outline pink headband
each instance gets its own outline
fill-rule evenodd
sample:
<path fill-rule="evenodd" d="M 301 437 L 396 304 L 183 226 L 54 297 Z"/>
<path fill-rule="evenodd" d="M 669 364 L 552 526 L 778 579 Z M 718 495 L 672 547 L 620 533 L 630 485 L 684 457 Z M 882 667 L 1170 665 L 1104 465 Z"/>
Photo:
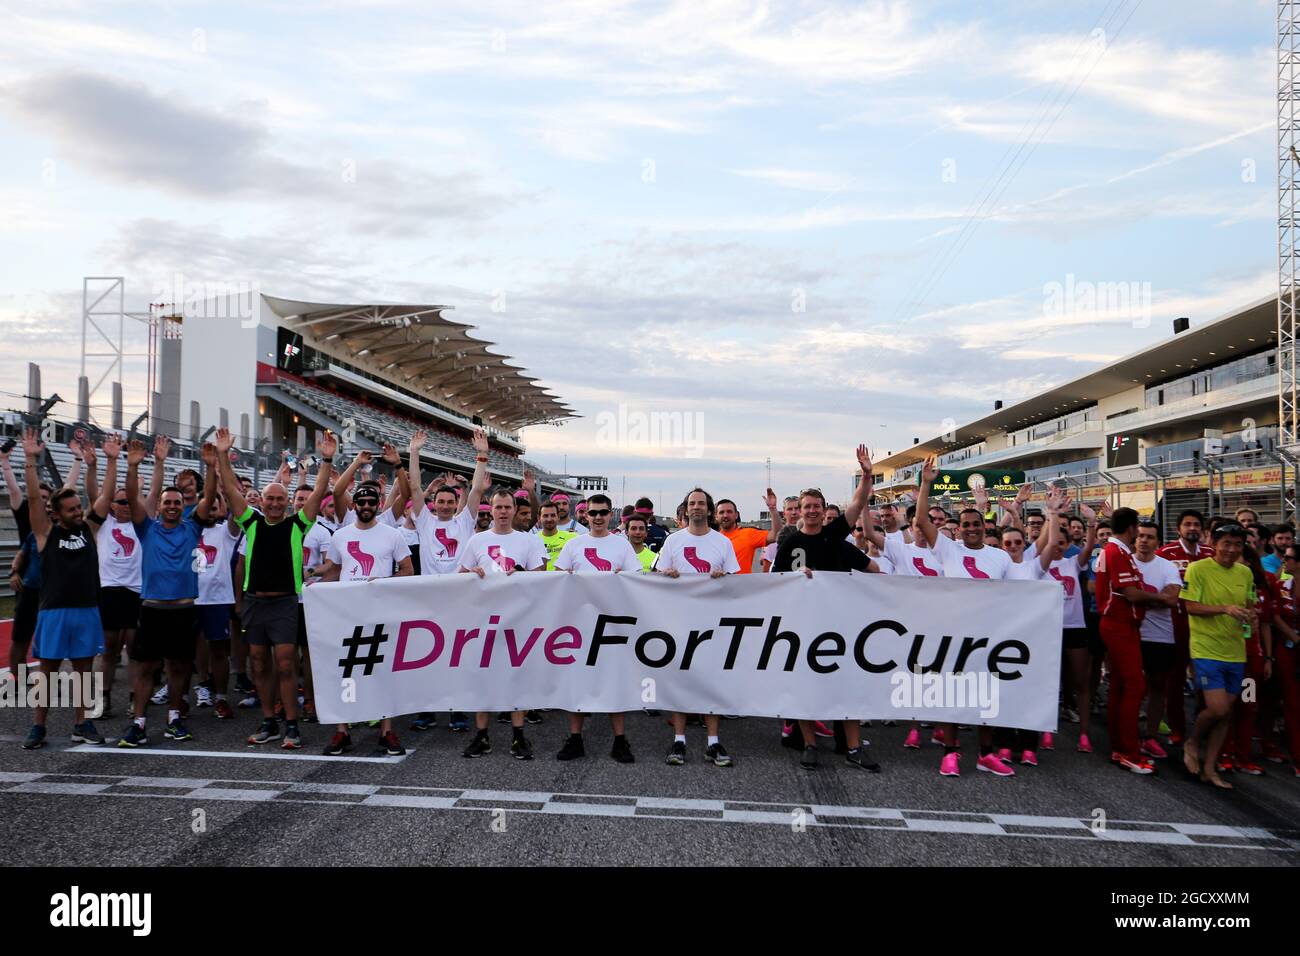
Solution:
<path fill-rule="evenodd" d="M 527 500 L 529 496 L 527 492 L 521 489 L 522 490 L 517 490 L 514 494 L 515 498 Z"/>
<path fill-rule="evenodd" d="M 491 513 L 491 506 L 481 502 L 478 509 L 480 513 Z"/>
<path fill-rule="evenodd" d="M 568 502 L 570 499 L 566 494 L 561 493 L 555 494 L 550 497 L 549 501 L 563 501 Z"/>
<path fill-rule="evenodd" d="M 634 511 L 635 514 L 646 515 L 653 514 L 653 508 L 636 508 Z"/>

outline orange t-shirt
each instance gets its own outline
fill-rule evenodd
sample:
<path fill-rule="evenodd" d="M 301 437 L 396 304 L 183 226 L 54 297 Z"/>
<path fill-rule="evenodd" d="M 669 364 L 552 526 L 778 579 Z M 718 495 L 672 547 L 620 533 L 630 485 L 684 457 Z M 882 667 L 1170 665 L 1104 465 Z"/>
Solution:
<path fill-rule="evenodd" d="M 758 528 L 747 528 L 738 526 L 730 532 L 722 532 L 730 541 L 736 554 L 740 569 L 739 573 L 747 574 L 752 572 L 755 552 L 767 546 L 768 532 Z"/>

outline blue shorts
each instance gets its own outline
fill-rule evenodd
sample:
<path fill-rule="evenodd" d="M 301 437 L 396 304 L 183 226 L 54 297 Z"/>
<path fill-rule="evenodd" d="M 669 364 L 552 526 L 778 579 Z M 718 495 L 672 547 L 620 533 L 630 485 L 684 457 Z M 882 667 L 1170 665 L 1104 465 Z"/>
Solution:
<path fill-rule="evenodd" d="M 197 606 L 199 629 L 201 634 L 209 641 L 229 640 L 230 634 L 230 627 L 233 605 L 225 604 Z"/>
<path fill-rule="evenodd" d="M 1220 690 L 1235 696 L 1241 691 L 1245 668 L 1245 662 L 1227 662 L 1210 659 L 1194 659 L 1192 661 L 1194 668 L 1196 685 L 1201 691 Z"/>
<path fill-rule="evenodd" d="M 32 646 L 33 656 L 40 660 L 58 661 L 91 658 L 104 651 L 103 631 L 98 607 L 42 609 L 38 614 Z"/>

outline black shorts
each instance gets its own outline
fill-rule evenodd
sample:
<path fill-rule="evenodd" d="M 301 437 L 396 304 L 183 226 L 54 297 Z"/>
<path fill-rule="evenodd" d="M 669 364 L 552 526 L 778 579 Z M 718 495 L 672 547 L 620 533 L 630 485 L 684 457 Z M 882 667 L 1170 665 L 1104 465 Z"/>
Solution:
<path fill-rule="evenodd" d="M 1162 675 L 1174 668 L 1177 648 L 1175 644 L 1142 640 L 1141 645 L 1141 651 L 1143 670 L 1146 675 Z"/>
<path fill-rule="evenodd" d="M 301 610 L 296 594 L 274 597 L 260 597 L 246 593 L 242 608 L 242 620 L 245 644 L 250 647 L 261 646 L 295 645 L 298 640 Z"/>
<path fill-rule="evenodd" d="M 1090 637 L 1088 628 L 1085 627 L 1081 628 L 1063 628 L 1063 647 L 1068 650 L 1081 649 L 1085 649 L 1089 647 L 1089 641 Z"/>
<path fill-rule="evenodd" d="M 301 648 L 308 648 L 308 643 L 304 605 L 299 602 L 297 613 L 297 646 Z"/>
<path fill-rule="evenodd" d="M 18 594 L 14 614 L 14 622 L 12 632 L 12 639 L 15 644 L 27 645 L 31 642 L 35 632 L 40 600 L 39 591 L 24 587 Z"/>
<path fill-rule="evenodd" d="M 141 605 L 137 631 L 130 655 L 134 661 L 154 662 L 162 660 L 193 661 L 195 653 L 198 628 L 197 608 L 193 605 L 183 605 L 167 607 Z"/>
<path fill-rule="evenodd" d="M 139 622 L 140 604 L 140 593 L 130 588 L 121 586 L 101 587 L 99 594 L 99 610 L 103 629 L 107 631 L 115 631 L 135 628 Z"/>

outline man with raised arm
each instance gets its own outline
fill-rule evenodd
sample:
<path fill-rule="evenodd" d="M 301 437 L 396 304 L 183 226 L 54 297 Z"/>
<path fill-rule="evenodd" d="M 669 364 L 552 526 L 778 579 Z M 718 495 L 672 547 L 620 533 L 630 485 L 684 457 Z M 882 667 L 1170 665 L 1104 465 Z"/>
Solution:
<path fill-rule="evenodd" d="M 95 656 L 103 651 L 103 635 L 98 612 L 99 571 L 94 534 L 84 520 L 80 496 L 74 489 L 64 488 L 52 495 L 50 512 L 42 501 L 36 463 L 45 450 L 35 429 L 24 429 L 23 444 L 28 510 L 35 551 L 40 557 L 43 578 L 32 648 L 47 689 L 64 661 L 69 660 L 75 672 L 87 679 L 91 676 Z M 103 743 L 104 739 L 79 705 L 74 708 L 73 742 Z M 28 750 L 45 746 L 48 706 L 33 707 L 33 725 L 22 746 Z"/>
<path fill-rule="evenodd" d="M 181 702 L 187 693 L 196 647 L 198 621 L 195 603 L 197 597 L 196 556 L 200 555 L 201 525 L 211 507 L 213 492 L 210 488 L 189 517 L 184 514 L 185 503 L 179 488 L 164 485 L 165 463 L 172 443 L 161 434 L 154 443 L 154 478 L 146 502 L 140 495 L 139 467 L 147 452 L 143 443 L 135 439 L 128 447 L 125 495 L 142 552 L 142 574 L 140 620 L 132 647 L 134 706 L 133 718 L 118 746 L 137 747 L 147 743 L 146 716 L 154 671 L 164 663 L 168 706 L 168 718 L 163 737 L 181 742 L 193 738 L 181 717 Z"/>
<path fill-rule="evenodd" d="M 112 432 L 104 438 L 102 449 L 107 460 L 103 487 L 99 486 L 92 452 L 90 456 L 91 464 L 86 473 L 87 498 L 92 504 L 86 520 L 97 526 L 96 539 L 99 563 L 100 587 L 99 607 L 105 647 L 101 663 L 104 685 L 104 718 L 111 716 L 111 693 L 116 670 L 123 647 L 131 648 L 139 619 L 143 551 L 132 520 L 132 508 L 124 487 L 118 485 L 118 462 L 122 446 L 121 437 Z"/>
<path fill-rule="evenodd" d="M 859 445 L 856 452 L 861 472 L 859 484 L 845 511 L 827 522 L 825 497 L 817 489 L 806 489 L 800 496 L 800 529 L 782 540 L 771 569 L 772 573 L 801 571 L 810 577 L 815 571 L 842 572 L 871 569 L 871 560 L 846 540 L 859 518 L 865 518 L 866 507 L 874 488 L 871 458 L 865 445 Z M 873 757 L 868 743 L 862 740 L 858 719 L 843 720 L 845 740 L 849 749 L 845 759 L 849 765 L 873 773 L 880 772 L 880 765 Z M 800 764 L 808 771 L 817 769 L 816 719 L 799 719 L 798 724 L 804 745 Z M 775 495 L 769 491 L 770 506 L 775 509 Z"/>
<path fill-rule="evenodd" d="M 277 682 L 286 717 L 282 748 L 301 749 L 302 741 L 298 725 L 297 670 L 298 598 L 303 579 L 303 538 L 312 527 L 328 487 L 337 442 L 331 431 L 325 431 L 317 447 L 322 460 L 311 496 L 300 510 L 287 517 L 288 495 L 283 485 L 275 481 L 262 492 L 263 512 L 259 513 L 248 505 L 228 458 L 234 440 L 228 428 L 217 429 L 215 445 L 222 484 L 232 512 L 247 538 L 242 618 L 263 714 L 262 726 L 247 739 L 253 744 L 263 744 L 282 738 L 274 713 Z"/>

